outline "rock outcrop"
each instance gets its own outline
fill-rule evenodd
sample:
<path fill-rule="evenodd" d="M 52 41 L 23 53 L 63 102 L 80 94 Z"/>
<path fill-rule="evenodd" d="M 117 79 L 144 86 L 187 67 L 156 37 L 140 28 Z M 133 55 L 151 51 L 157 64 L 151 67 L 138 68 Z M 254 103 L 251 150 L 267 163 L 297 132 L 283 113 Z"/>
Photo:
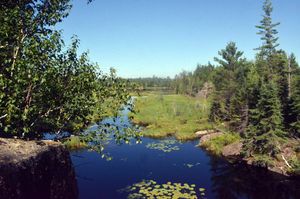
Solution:
<path fill-rule="evenodd" d="M 195 132 L 195 135 L 199 138 L 200 138 L 205 135 L 211 134 L 216 132 L 216 131 L 212 129 L 210 130 L 204 130 Z"/>
<path fill-rule="evenodd" d="M 219 132 L 214 132 L 216 133 L 212 133 L 204 135 L 200 138 L 200 146 L 202 142 L 203 143 L 204 143 L 212 139 L 213 138 L 217 137 L 224 134 L 225 133 Z"/>
<path fill-rule="evenodd" d="M 213 91 L 214 87 L 212 83 L 210 82 L 205 82 L 202 88 L 196 95 L 196 97 L 200 98 L 204 98 L 207 99 Z"/>
<path fill-rule="evenodd" d="M 239 142 L 235 142 L 231 144 L 225 146 L 222 150 L 222 155 L 225 157 L 239 157 L 241 153 L 243 144 L 242 143 L 238 141 Z"/>
<path fill-rule="evenodd" d="M 0 199 L 23 199 L 28 198 L 33 199 L 37 198 L 50 199 L 69 199 L 78 198 L 78 192 L 76 179 L 69 153 L 62 144 L 51 141 L 27 141 L 12 139 L 4 139 L 0 138 Z"/>

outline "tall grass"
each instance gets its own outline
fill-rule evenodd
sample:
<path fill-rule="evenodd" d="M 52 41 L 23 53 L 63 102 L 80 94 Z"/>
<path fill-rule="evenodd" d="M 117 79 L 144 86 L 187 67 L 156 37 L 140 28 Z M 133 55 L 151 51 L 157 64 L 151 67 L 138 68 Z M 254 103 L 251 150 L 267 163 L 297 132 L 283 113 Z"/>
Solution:
<path fill-rule="evenodd" d="M 144 135 L 146 136 L 159 138 L 164 137 L 171 135 L 175 135 L 176 138 L 182 140 L 187 140 L 196 138 L 195 133 L 196 131 L 209 129 L 213 128 L 211 124 L 207 122 L 209 111 L 209 100 L 202 99 L 198 99 L 190 97 L 179 95 L 149 95 L 146 97 L 141 97 L 137 98 L 135 105 L 135 109 L 137 113 L 132 117 L 134 117 L 133 121 L 138 124 L 141 124 L 145 126 Z"/>

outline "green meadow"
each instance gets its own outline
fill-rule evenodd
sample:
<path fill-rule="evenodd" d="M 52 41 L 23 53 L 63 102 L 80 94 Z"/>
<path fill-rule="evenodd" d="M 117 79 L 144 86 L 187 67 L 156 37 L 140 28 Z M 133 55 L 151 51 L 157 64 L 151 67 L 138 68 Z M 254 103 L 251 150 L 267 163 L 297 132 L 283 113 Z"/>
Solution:
<path fill-rule="evenodd" d="M 136 113 L 131 115 L 134 123 L 141 125 L 145 127 L 143 131 L 144 136 L 148 137 L 157 138 L 162 138 L 173 135 L 179 140 L 191 140 L 197 138 L 194 132 L 202 130 L 212 129 L 212 124 L 208 123 L 208 117 L 210 104 L 208 99 L 200 99 L 186 96 L 182 95 L 173 95 L 147 94 L 146 96 L 142 96 L 137 98 L 135 102 L 135 109 Z"/>

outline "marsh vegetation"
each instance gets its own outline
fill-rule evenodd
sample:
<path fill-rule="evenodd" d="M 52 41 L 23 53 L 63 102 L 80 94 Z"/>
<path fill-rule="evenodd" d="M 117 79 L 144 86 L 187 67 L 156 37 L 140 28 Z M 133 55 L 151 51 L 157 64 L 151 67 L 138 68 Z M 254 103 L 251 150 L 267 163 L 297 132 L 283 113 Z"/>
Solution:
<path fill-rule="evenodd" d="M 175 136 L 179 140 L 189 140 L 197 138 L 195 134 L 196 131 L 203 130 L 212 129 L 213 125 L 208 122 L 208 117 L 210 105 L 209 104 L 209 100 L 203 99 L 197 99 L 192 97 L 180 95 L 158 95 L 152 94 L 145 97 L 141 97 L 137 98 L 134 105 L 134 109 L 136 113 L 132 115 L 133 119 L 132 120 L 134 123 L 139 124 L 146 128 L 142 131 L 144 135 L 148 137 L 159 138 L 163 138 L 167 136 Z"/>

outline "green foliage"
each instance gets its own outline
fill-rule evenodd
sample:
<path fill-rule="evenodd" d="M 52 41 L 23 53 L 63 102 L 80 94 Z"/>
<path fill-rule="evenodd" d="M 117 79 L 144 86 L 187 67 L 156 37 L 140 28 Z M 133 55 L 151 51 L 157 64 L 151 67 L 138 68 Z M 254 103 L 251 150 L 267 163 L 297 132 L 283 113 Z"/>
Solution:
<path fill-rule="evenodd" d="M 250 114 L 249 125 L 247 129 L 247 138 L 245 144 L 246 149 L 249 154 L 255 153 L 260 154 L 265 154 L 274 157 L 279 151 L 279 138 L 285 136 L 285 133 L 283 131 L 283 120 L 281 112 L 281 105 L 275 83 L 273 82 L 269 82 L 267 83 L 263 83 L 260 89 L 259 98 L 257 106 L 255 109 L 250 110 Z"/>
<path fill-rule="evenodd" d="M 203 87 L 206 82 L 211 82 L 214 74 L 214 66 L 209 63 L 206 65 L 198 65 L 194 71 L 192 72 L 188 72 L 184 71 L 177 75 L 175 77 L 174 81 L 173 86 L 175 90 L 176 94 L 186 94 L 191 96 L 195 96 Z"/>
<path fill-rule="evenodd" d="M 290 162 L 291 168 L 292 166 L 291 172 L 292 174 L 297 175 L 299 176 L 300 174 L 300 155 L 293 157 Z"/>
<path fill-rule="evenodd" d="M 300 138 L 300 77 L 298 77 L 296 81 L 295 88 L 295 89 L 291 98 L 290 105 L 291 109 L 290 116 L 290 125 L 291 135 Z"/>
<path fill-rule="evenodd" d="M 231 144 L 240 140 L 241 139 L 238 133 L 225 133 L 221 135 L 213 138 L 203 143 L 201 143 L 201 146 L 205 148 L 211 152 L 217 155 L 220 155 L 222 151 L 223 148 L 227 145 Z"/>
<path fill-rule="evenodd" d="M 86 143 L 80 139 L 81 138 L 77 136 L 73 136 L 69 138 L 64 142 L 64 145 L 70 150 L 77 150 L 85 148 L 87 148 L 88 144 L 87 146 L 87 143 Z"/>
<path fill-rule="evenodd" d="M 128 90 L 130 86 L 128 82 L 116 77 L 114 69 L 109 75 L 102 74 L 97 65 L 90 62 L 87 53 L 78 54 L 79 40 L 73 36 L 71 46 L 66 47 L 59 32 L 54 30 L 54 26 L 68 15 L 71 5 L 69 0 L 55 1 L 57 0 L 41 1 L 27 0 L 29 1 L 7 1 L 0 4 L 0 65 L 0 136 L 9 137 L 16 136 L 22 138 L 37 138 L 42 137 L 44 131 L 55 133 L 66 131 L 77 133 L 91 123 L 110 115 L 117 114 L 120 107 L 130 101 Z"/>
<path fill-rule="evenodd" d="M 273 163 L 272 157 L 271 159 L 268 155 L 255 155 L 253 161 L 253 163 L 252 164 L 258 167 L 266 168 L 274 166 Z"/>
<path fill-rule="evenodd" d="M 225 70 L 230 71 L 235 71 L 236 68 L 239 63 L 243 61 L 242 57 L 243 53 L 242 51 L 238 51 L 238 50 L 235 43 L 233 42 L 229 42 L 226 47 L 227 48 L 223 49 L 220 51 L 218 53 L 221 58 L 217 58 L 216 56 L 215 61 L 217 62 L 222 66 L 223 66 Z"/>
<path fill-rule="evenodd" d="M 215 100 L 212 103 L 210 110 L 209 119 L 210 122 L 214 122 L 216 123 L 221 120 L 223 119 L 223 113 L 221 109 L 221 105 L 220 102 L 219 102 Z"/>
<path fill-rule="evenodd" d="M 127 80 L 131 80 L 129 81 L 134 82 L 140 85 L 142 90 L 145 91 L 154 89 L 158 88 L 167 90 L 168 89 L 172 89 L 172 80 L 170 77 L 164 78 L 162 78 L 154 76 L 153 77 L 147 78 L 130 78 Z"/>
<path fill-rule="evenodd" d="M 243 58 L 242 59 L 243 52 L 239 51 L 236 46 L 235 42 L 229 42 L 225 49 L 224 49 L 219 52 L 220 58 L 214 58 L 220 65 L 216 70 L 214 78 L 214 84 L 216 89 L 215 94 L 214 100 L 211 112 L 211 120 L 215 116 L 224 121 L 230 121 L 230 125 L 234 130 L 243 131 L 245 125 L 243 122 L 247 116 L 248 106 L 248 97 L 247 99 L 248 91 L 248 85 L 247 85 L 252 66 L 252 64 L 248 62 Z M 216 111 L 219 113 L 216 116 Z"/>

